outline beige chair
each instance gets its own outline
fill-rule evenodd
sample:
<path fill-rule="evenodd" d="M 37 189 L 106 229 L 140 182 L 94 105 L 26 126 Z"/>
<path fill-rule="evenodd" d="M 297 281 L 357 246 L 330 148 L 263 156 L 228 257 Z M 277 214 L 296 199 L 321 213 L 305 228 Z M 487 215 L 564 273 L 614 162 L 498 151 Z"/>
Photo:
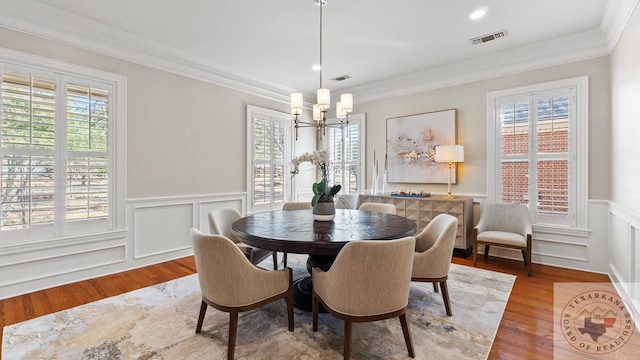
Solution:
<path fill-rule="evenodd" d="M 437 284 L 439 283 L 447 315 L 452 317 L 449 295 L 447 285 L 447 280 L 457 231 L 458 221 L 456 217 L 446 214 L 438 214 L 416 237 L 416 245 L 413 264 L 412 277 L 411 281 L 424 282 L 432 282 L 434 287 L 434 291 L 438 292 Z"/>
<path fill-rule="evenodd" d="M 386 213 L 395 215 L 396 213 L 396 208 L 394 204 L 382 203 L 363 202 L 359 207 L 359 210 L 363 210 L 367 211 L 376 212 Z"/>
<path fill-rule="evenodd" d="M 473 262 L 475 267 L 477 264 L 477 259 L 478 245 L 484 245 L 484 253 L 485 259 L 488 255 L 489 249 L 492 245 L 502 247 L 520 249 L 523 255 L 525 265 L 527 266 L 528 276 L 532 276 L 532 263 L 531 259 L 532 247 L 532 227 L 529 215 L 529 210 L 527 206 L 523 204 L 490 204 L 485 206 L 481 213 L 479 221 L 473 232 Z"/>
<path fill-rule="evenodd" d="M 304 210 L 308 210 L 312 209 L 311 203 L 312 202 L 309 201 L 305 202 L 287 202 L 283 203 L 282 210 L 285 211 Z M 283 267 L 287 267 L 287 253 L 283 251 Z"/>
<path fill-rule="evenodd" d="M 294 331 L 292 272 L 290 268 L 272 271 L 267 271 L 253 266 L 235 244 L 229 239 L 220 235 L 206 235 L 195 229 L 191 229 L 193 248 L 199 282 L 202 294 L 202 301 L 195 333 L 200 333 L 206 311 L 209 305 L 220 311 L 229 312 L 230 316 L 228 342 L 228 359 L 234 359 L 235 343 L 237 331 L 238 313 L 248 311 L 283 298 L 287 301 L 288 331 Z"/>
<path fill-rule="evenodd" d="M 233 234 L 231 227 L 234 222 L 242 217 L 240 213 L 236 210 L 231 208 L 223 208 L 209 211 L 208 216 L 210 231 L 212 234 L 225 236 L 236 244 L 249 260 L 252 264 L 256 265 L 261 262 L 269 256 L 272 256 L 273 260 L 273 267 L 276 271 L 278 267 L 277 255 L 276 252 L 268 250 L 253 247 L 243 243 Z"/>
<path fill-rule="evenodd" d="M 283 203 L 282 210 L 284 211 L 303 210 L 308 209 L 312 209 L 311 203 L 309 201 L 307 202 L 287 202 Z"/>
<path fill-rule="evenodd" d="M 414 351 L 405 312 L 407 308 L 415 243 L 413 236 L 397 240 L 359 241 L 350 242 L 340 251 L 330 269 L 326 272 L 318 268 L 313 268 L 313 294 L 312 307 L 313 313 L 312 328 L 314 332 L 318 330 L 318 314 L 320 304 L 334 316 L 344 321 L 344 359 L 350 359 L 351 327 L 352 322 L 367 322 L 399 317 L 409 355 L 414 358 Z"/>

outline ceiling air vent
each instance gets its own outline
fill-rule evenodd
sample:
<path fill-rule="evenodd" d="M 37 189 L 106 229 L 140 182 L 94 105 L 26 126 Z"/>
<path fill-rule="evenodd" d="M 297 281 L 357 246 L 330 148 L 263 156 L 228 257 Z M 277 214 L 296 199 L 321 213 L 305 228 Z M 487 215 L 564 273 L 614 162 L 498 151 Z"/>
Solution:
<path fill-rule="evenodd" d="M 506 30 L 502 30 L 493 33 L 474 38 L 470 39 L 470 42 L 474 45 L 478 45 L 487 42 L 491 41 L 507 36 L 507 32 Z"/>
<path fill-rule="evenodd" d="M 339 77 L 332 78 L 329 80 L 338 81 L 343 81 L 348 79 L 352 77 L 351 76 L 344 74 L 346 75 L 337 76 Z"/>

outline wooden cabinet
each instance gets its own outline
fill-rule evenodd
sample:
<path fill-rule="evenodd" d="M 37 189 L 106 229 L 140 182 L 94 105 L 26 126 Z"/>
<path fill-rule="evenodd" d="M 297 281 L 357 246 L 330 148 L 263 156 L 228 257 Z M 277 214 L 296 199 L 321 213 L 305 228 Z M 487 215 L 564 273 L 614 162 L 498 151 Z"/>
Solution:
<path fill-rule="evenodd" d="M 472 245 L 473 211 L 473 199 L 468 197 L 457 197 L 453 199 L 445 199 L 441 197 L 427 197 L 423 198 L 405 197 L 400 197 L 380 195 L 371 195 L 361 194 L 359 197 L 359 204 L 367 202 L 390 203 L 396 205 L 396 214 L 407 218 L 413 220 L 417 223 L 417 233 L 419 233 L 433 218 L 439 214 L 445 213 L 457 217 L 458 221 L 458 226 L 456 237 L 454 255 L 466 256 L 470 254 Z"/>

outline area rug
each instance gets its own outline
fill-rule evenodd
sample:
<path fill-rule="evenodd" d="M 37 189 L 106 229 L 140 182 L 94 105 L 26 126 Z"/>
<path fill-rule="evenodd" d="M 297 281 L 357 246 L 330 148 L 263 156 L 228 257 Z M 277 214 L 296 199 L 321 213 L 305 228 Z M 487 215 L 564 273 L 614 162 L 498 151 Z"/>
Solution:
<path fill-rule="evenodd" d="M 5 327 L 3 331 L 2 358 L 6 360 L 19 359 L 226 359 L 228 328 L 228 314 L 209 307 L 201 334 L 194 334 L 201 299 L 197 275 L 191 275 L 171 281 Z M 440 293 L 435 293 L 431 283 L 412 283 L 407 314 L 417 359 L 486 359 L 488 355 L 514 282 L 515 276 L 474 268 L 452 264 L 448 281 L 453 317 L 447 317 Z M 285 301 L 279 301 L 240 315 L 235 355 L 235 359 L 341 359 L 343 347 L 343 323 L 327 313 L 319 316 L 319 332 L 311 331 L 311 314 L 295 309 L 295 332 L 287 331 Z M 404 359 L 408 357 L 399 321 L 391 319 L 370 323 L 361 323 L 353 325 L 352 359 Z M 305 256 L 289 254 L 289 266 L 294 269 L 294 278 L 306 275 Z M 265 262 L 260 265 L 268 269 L 271 265 Z"/>

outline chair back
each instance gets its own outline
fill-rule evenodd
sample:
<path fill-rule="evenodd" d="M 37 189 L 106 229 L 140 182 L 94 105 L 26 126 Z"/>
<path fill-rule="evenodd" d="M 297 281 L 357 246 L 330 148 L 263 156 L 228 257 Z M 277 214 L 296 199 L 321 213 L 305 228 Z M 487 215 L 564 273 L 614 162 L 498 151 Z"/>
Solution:
<path fill-rule="evenodd" d="M 309 202 L 284 202 L 281 210 L 286 211 L 298 210 L 307 209 L 312 209 L 311 203 Z"/>
<path fill-rule="evenodd" d="M 223 208 L 221 209 L 216 209 L 209 211 L 208 216 L 210 232 L 211 234 L 220 235 L 224 236 L 236 243 L 241 241 L 235 236 L 231 230 L 231 227 L 234 222 L 242 217 L 240 213 L 236 210 L 231 208 Z"/>
<path fill-rule="evenodd" d="M 446 248 L 451 247 L 451 253 L 454 246 L 458 222 L 457 218 L 448 214 L 438 214 L 416 237 L 416 252 L 423 252 L 428 250 L 435 246 L 443 246 Z M 443 245 L 439 243 L 447 243 Z"/>
<path fill-rule="evenodd" d="M 393 240 L 371 240 L 353 241 L 344 246 L 337 256 L 329 271 L 317 275 L 325 275 L 321 281 L 315 282 L 317 269 L 314 269 L 314 291 L 333 309 L 344 314 L 360 316 L 368 316 L 388 313 L 402 309 L 407 306 L 408 300 L 415 243 L 415 238 L 410 237 Z"/>
<path fill-rule="evenodd" d="M 447 214 L 438 214 L 416 237 L 416 245 L 412 275 L 415 278 L 442 278 L 448 275 L 456 237 L 458 225 L 458 218 Z"/>
<path fill-rule="evenodd" d="M 528 207 L 524 204 L 513 204 L 493 203 L 485 206 L 481 213 L 478 225 L 478 232 L 489 231 L 496 231 L 516 233 L 525 235 L 531 227 Z"/>
<path fill-rule="evenodd" d="M 378 212 L 391 214 L 395 215 L 396 213 L 396 208 L 394 204 L 365 202 L 360 205 L 359 210 L 369 211 L 374 212 Z"/>

